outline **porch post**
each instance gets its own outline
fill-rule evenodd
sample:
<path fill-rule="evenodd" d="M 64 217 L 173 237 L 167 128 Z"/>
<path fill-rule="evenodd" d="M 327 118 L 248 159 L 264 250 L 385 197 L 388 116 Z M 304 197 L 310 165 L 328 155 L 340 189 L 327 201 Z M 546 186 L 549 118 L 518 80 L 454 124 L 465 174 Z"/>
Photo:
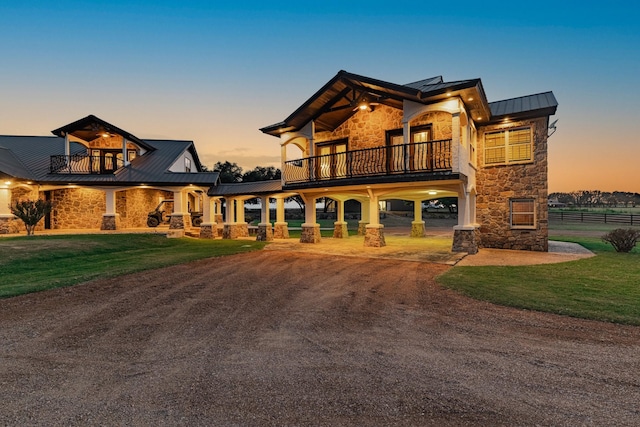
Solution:
<path fill-rule="evenodd" d="M 370 214 L 369 209 L 370 199 L 363 200 L 365 201 L 360 201 L 361 207 L 361 218 L 359 222 L 358 229 L 358 235 L 363 237 L 366 233 L 366 226 L 370 221 Z"/>
<path fill-rule="evenodd" d="M 105 213 L 102 218 L 101 230 L 116 230 L 120 228 L 120 215 L 116 213 L 116 206 L 115 197 L 116 189 L 105 189 L 106 202 L 106 206 Z"/>
<path fill-rule="evenodd" d="M 239 196 L 236 200 L 236 219 L 237 237 L 249 237 L 248 225 L 245 219 L 245 203 L 246 199 Z"/>
<path fill-rule="evenodd" d="M 215 203 L 214 199 L 209 197 L 205 194 L 203 197 L 203 213 L 202 222 L 200 228 L 200 238 L 214 239 L 217 233 L 216 226 L 217 225 L 214 216 L 213 218 L 213 213 L 215 209 Z"/>
<path fill-rule="evenodd" d="M 410 126 L 409 120 L 403 124 L 403 147 L 404 169 L 405 171 L 409 171 L 411 168 L 409 152 L 409 145 L 411 141 Z"/>
<path fill-rule="evenodd" d="M 303 243 L 318 243 L 321 241 L 320 226 L 316 221 L 316 197 L 306 196 L 301 194 L 301 196 L 305 202 L 305 223 L 302 224 L 302 228 L 300 242 Z"/>
<path fill-rule="evenodd" d="M 369 207 L 370 223 L 365 228 L 366 230 L 364 244 L 365 247 L 381 247 L 386 246 L 383 229 L 384 225 L 380 224 L 379 219 L 379 210 L 378 195 L 374 193 L 370 188 L 369 191 Z"/>
<path fill-rule="evenodd" d="M 66 161 L 69 161 L 70 151 L 70 145 L 69 140 L 68 133 L 65 133 L 65 137 L 64 146 L 65 151 Z"/>
<path fill-rule="evenodd" d="M 129 162 L 127 156 L 126 139 L 123 135 L 122 137 L 122 145 L 123 161 L 123 165 L 126 166 L 130 163 Z"/>
<path fill-rule="evenodd" d="M 451 150 L 452 172 L 461 172 L 463 171 L 461 163 L 461 149 L 460 145 L 461 141 L 460 138 L 461 134 L 460 121 L 460 112 L 452 113 L 452 133 Z"/>
<path fill-rule="evenodd" d="M 0 188 L 0 234 L 9 234 L 18 232 L 15 222 L 15 217 L 10 210 L 12 190 L 8 186 L 5 188 Z"/>
<path fill-rule="evenodd" d="M 336 222 L 334 222 L 334 227 L 333 238 L 344 238 L 348 237 L 348 230 L 347 223 L 344 219 L 344 200 L 336 200 L 336 211 L 337 215 Z"/>
<path fill-rule="evenodd" d="M 236 237 L 232 232 L 234 230 L 235 220 L 235 198 L 231 197 L 225 197 L 225 210 L 223 232 L 223 239 L 232 239 Z"/>
<path fill-rule="evenodd" d="M 174 204 L 174 210 L 171 216 L 169 226 L 170 231 L 166 237 L 184 237 L 184 230 L 189 230 L 191 227 L 191 220 L 190 215 L 187 211 L 187 205 L 186 194 L 183 190 L 173 192 Z"/>
<path fill-rule="evenodd" d="M 276 197 L 276 221 L 274 231 L 274 238 L 283 239 L 289 239 L 288 224 L 285 219 L 285 202 L 283 197 Z"/>
<path fill-rule="evenodd" d="M 474 254 L 478 252 L 479 241 L 477 228 L 471 221 L 472 214 L 470 210 L 473 204 L 471 199 L 474 195 L 466 191 L 466 186 L 461 185 L 461 189 L 458 194 L 458 225 L 454 226 L 454 236 L 452 248 L 452 252 L 467 252 L 470 254 Z"/>
<path fill-rule="evenodd" d="M 271 241 L 274 239 L 273 234 L 273 230 L 272 226 L 270 222 L 270 196 L 263 196 L 260 198 L 261 202 L 261 221 L 258 226 L 258 230 L 256 238 L 257 241 Z"/>
<path fill-rule="evenodd" d="M 425 231 L 425 222 L 422 218 L 422 200 L 414 200 L 414 221 L 412 221 L 411 237 L 425 237 L 426 232 Z"/>

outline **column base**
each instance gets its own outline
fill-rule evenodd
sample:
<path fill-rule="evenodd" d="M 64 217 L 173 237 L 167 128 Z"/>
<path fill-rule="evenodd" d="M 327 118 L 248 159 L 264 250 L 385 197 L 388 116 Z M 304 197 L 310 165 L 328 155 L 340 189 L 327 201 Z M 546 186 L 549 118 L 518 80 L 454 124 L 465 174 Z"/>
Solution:
<path fill-rule="evenodd" d="M 364 243 L 364 247 L 382 247 L 386 246 L 386 243 L 383 230 L 384 226 L 383 224 L 373 225 L 370 224 L 366 226 L 366 231 Z"/>
<path fill-rule="evenodd" d="M 426 237 L 425 221 L 413 221 L 412 223 L 412 227 L 410 237 Z"/>
<path fill-rule="evenodd" d="M 189 214 L 179 213 L 175 213 L 170 215 L 169 230 L 176 229 L 189 230 L 191 227 L 191 217 Z"/>
<path fill-rule="evenodd" d="M 270 223 L 259 223 L 258 226 L 256 241 L 273 241 L 274 238 L 273 233 L 273 229 Z"/>
<path fill-rule="evenodd" d="M 236 239 L 244 237 L 249 237 L 248 227 L 248 223 L 228 223 L 224 224 L 223 233 L 223 239 Z"/>
<path fill-rule="evenodd" d="M 365 236 L 366 234 L 366 226 L 370 223 L 360 220 L 358 226 L 358 233 L 356 233 L 360 236 Z"/>
<path fill-rule="evenodd" d="M 214 239 L 218 236 L 216 236 L 217 232 L 217 224 L 215 223 L 202 223 L 200 227 L 200 233 L 199 237 L 202 239 Z"/>
<path fill-rule="evenodd" d="M 336 221 L 335 223 L 334 221 L 334 226 L 333 237 L 336 238 L 345 238 L 349 236 L 348 231 L 348 226 L 347 222 L 343 221 Z"/>
<path fill-rule="evenodd" d="M 274 226 L 274 238 L 279 239 L 288 239 L 289 237 L 288 224 L 287 222 L 276 222 Z"/>
<path fill-rule="evenodd" d="M 454 235 L 453 239 L 452 252 L 466 252 L 472 255 L 478 253 L 479 241 L 479 232 L 477 228 L 473 227 L 454 227 Z"/>
<path fill-rule="evenodd" d="M 301 243 L 319 243 L 321 240 L 320 228 L 320 224 L 315 224 L 303 223 L 302 228 L 300 240 Z"/>
<path fill-rule="evenodd" d="M 118 214 L 103 214 L 101 226 L 101 230 L 118 230 L 120 227 L 120 215 Z"/>

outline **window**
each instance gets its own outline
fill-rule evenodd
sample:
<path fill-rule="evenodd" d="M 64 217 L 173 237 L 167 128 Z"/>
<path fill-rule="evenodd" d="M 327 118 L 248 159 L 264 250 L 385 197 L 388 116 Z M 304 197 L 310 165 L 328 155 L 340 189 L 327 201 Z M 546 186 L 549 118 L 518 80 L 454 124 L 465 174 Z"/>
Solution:
<path fill-rule="evenodd" d="M 533 160 L 532 153 L 532 142 L 531 127 L 503 131 L 493 132 L 485 134 L 485 147 L 484 151 L 485 159 L 485 164 L 503 164 L 529 162 Z"/>
<path fill-rule="evenodd" d="M 127 154 L 128 158 L 129 163 L 130 162 L 137 157 L 137 152 L 134 150 L 128 150 Z"/>
<path fill-rule="evenodd" d="M 320 179 L 329 179 L 342 178 L 347 176 L 347 139 L 342 139 L 319 144 L 316 147 L 317 162 L 316 163 L 316 177 Z"/>
<path fill-rule="evenodd" d="M 189 158 L 185 158 L 185 171 L 186 173 L 190 173 L 191 171 L 191 160 Z"/>
<path fill-rule="evenodd" d="M 535 228 L 536 224 L 535 205 L 534 199 L 514 199 L 510 201 L 510 217 L 511 227 L 514 228 L 528 229 Z"/>

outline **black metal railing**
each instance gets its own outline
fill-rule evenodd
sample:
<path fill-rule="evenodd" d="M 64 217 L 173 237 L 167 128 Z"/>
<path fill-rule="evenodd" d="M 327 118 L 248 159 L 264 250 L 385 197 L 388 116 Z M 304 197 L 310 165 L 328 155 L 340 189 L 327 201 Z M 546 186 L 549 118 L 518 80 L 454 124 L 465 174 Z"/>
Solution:
<path fill-rule="evenodd" d="M 90 156 L 86 154 L 75 154 L 73 155 L 55 155 L 51 156 L 50 167 L 50 173 L 55 174 L 111 174 L 124 165 L 123 160 L 113 155 L 97 156 Z"/>
<path fill-rule="evenodd" d="M 297 183 L 336 179 L 362 177 L 370 177 L 388 175 L 445 171 L 451 171 L 451 139 L 397 145 L 370 148 L 305 158 L 296 160 L 286 161 L 284 165 L 283 175 L 285 183 Z"/>

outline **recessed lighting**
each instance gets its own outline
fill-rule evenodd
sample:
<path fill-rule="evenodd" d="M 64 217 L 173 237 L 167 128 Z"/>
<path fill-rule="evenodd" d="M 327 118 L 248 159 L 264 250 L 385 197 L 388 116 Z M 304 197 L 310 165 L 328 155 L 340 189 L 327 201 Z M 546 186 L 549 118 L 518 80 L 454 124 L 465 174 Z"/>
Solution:
<path fill-rule="evenodd" d="M 453 94 L 451 92 L 447 92 L 446 95 L 447 96 L 449 97 Z"/>
<path fill-rule="evenodd" d="M 469 97 L 468 100 L 468 101 L 472 101 L 475 99 L 473 97 Z"/>
<path fill-rule="evenodd" d="M 480 116 L 475 119 L 478 121 L 482 120 L 482 116 L 481 118 Z"/>
<path fill-rule="evenodd" d="M 428 194 L 431 195 L 436 195 L 437 193 L 437 191 L 429 191 Z"/>

